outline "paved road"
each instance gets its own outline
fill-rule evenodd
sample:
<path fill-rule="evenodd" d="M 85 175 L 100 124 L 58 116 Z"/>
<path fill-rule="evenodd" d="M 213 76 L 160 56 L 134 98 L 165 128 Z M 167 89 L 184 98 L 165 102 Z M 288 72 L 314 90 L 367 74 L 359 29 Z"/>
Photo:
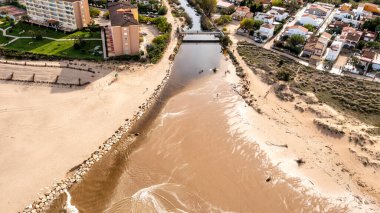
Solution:
<path fill-rule="evenodd" d="M 320 28 L 319 29 L 317 33 L 317 34 L 321 34 L 321 33 L 325 32 L 326 29 L 328 25 L 332 20 L 337 10 L 338 9 L 333 9 L 333 10 L 324 21 L 324 22 Z"/>

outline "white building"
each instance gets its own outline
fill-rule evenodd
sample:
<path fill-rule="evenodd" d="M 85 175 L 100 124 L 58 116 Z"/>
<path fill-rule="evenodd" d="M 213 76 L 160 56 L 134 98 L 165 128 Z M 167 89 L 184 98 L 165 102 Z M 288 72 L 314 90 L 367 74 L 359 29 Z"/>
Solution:
<path fill-rule="evenodd" d="M 271 24 L 264 24 L 260 26 L 259 32 L 261 36 L 265 36 L 268 39 L 272 37 L 273 37 L 275 26 Z"/>
<path fill-rule="evenodd" d="M 235 5 L 231 3 L 226 1 L 220 0 L 218 0 L 217 3 L 217 8 L 223 9 L 228 8 L 232 6 L 233 6 Z"/>
<path fill-rule="evenodd" d="M 255 17 L 253 18 L 256 20 L 262 21 L 263 23 L 272 24 L 273 24 L 275 20 L 274 17 L 274 16 L 264 13 L 260 12 L 257 12 Z"/>
<path fill-rule="evenodd" d="M 299 26 L 289 26 L 291 27 L 287 27 L 284 34 L 288 36 L 296 35 L 300 35 L 304 37 L 306 37 L 308 33 L 308 31 L 305 27 Z"/>
<path fill-rule="evenodd" d="M 378 71 L 380 70 L 380 55 L 378 54 L 376 54 L 376 55 L 372 62 L 372 69 Z"/>
<path fill-rule="evenodd" d="M 268 11 L 267 14 L 272 16 L 274 17 L 276 21 L 282 21 L 286 19 L 289 15 L 288 13 L 282 10 L 274 10 L 272 9 Z"/>
<path fill-rule="evenodd" d="M 319 17 L 325 17 L 329 11 L 330 11 L 332 7 L 333 9 L 333 5 L 328 5 L 321 3 L 317 2 L 310 5 L 305 11 L 306 14 L 310 14 L 315 15 Z"/>
<path fill-rule="evenodd" d="M 354 27 L 358 27 L 360 23 L 359 16 L 356 16 L 354 12 L 350 11 L 344 11 L 338 10 L 334 15 L 334 19 L 340 20 L 345 23 L 349 23 L 353 25 Z"/>
<path fill-rule="evenodd" d="M 343 43 L 340 41 L 334 41 L 329 48 L 327 48 L 325 59 L 331 61 L 335 61 L 339 55 L 341 50 L 343 46 Z"/>
<path fill-rule="evenodd" d="M 52 26 L 58 24 L 60 28 L 71 30 L 81 29 L 88 26 L 91 20 L 89 10 L 88 0 L 26 0 L 27 13 L 31 17 L 32 21 L 36 22 L 43 25 Z"/>
<path fill-rule="evenodd" d="M 286 10 L 286 8 L 276 6 L 272 6 L 271 9 L 272 10 L 281 11 L 285 12 Z"/>
<path fill-rule="evenodd" d="M 307 24 L 309 24 L 315 27 L 319 27 L 323 21 L 324 20 L 320 19 L 315 15 L 307 14 L 306 13 L 302 15 L 299 19 L 299 23 L 303 25 L 303 26 Z"/>

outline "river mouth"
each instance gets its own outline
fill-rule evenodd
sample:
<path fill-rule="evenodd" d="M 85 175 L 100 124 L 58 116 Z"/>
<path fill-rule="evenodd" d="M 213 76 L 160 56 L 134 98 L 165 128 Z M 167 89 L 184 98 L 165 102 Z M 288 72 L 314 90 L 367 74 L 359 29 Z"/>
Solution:
<path fill-rule="evenodd" d="M 171 77 L 162 93 L 160 100 L 148 116 L 135 127 L 132 132 L 140 135 L 126 137 L 93 166 L 80 183 L 73 185 L 70 191 L 72 198 L 71 203 L 81 212 L 223 212 L 227 211 L 238 212 L 312 212 L 320 210 L 326 211 L 330 204 L 325 199 L 304 194 L 308 191 L 303 189 L 298 180 L 286 177 L 271 164 L 265 154 L 260 151 L 258 145 L 244 138 L 242 132 L 232 126 L 241 122 L 241 115 L 238 109 L 248 107 L 234 90 L 234 86 L 237 82 L 232 63 L 226 58 L 218 44 L 191 44 L 182 44 L 175 60 Z M 66 195 L 62 195 L 53 204 L 48 212 L 58 212 L 66 208 Z M 213 68 L 218 68 L 215 74 Z M 228 69 L 232 73 L 225 73 Z M 336 208 L 333 212 L 340 212 Z"/>
<path fill-rule="evenodd" d="M 64 194 L 54 201 L 48 212 L 61 212 L 69 207 L 80 212 L 224 212 L 329 212 L 344 212 L 344 209 L 336 209 L 326 199 L 308 194 L 308 190 L 304 189 L 299 180 L 287 177 L 274 166 L 255 142 L 244 137 L 245 133 L 235 126 L 242 125 L 242 109 L 249 109 L 244 100 L 234 91 L 238 81 L 233 64 L 226 56 L 218 43 L 182 43 L 173 63 L 171 75 L 157 102 L 143 118 L 136 123 L 135 127 L 99 161 L 94 164 L 80 183 L 75 184 L 70 188 L 71 204 L 67 204 L 67 196 Z M 193 19 L 193 27 L 189 30 L 200 30 L 199 18 L 192 9 L 185 5 L 186 1 L 180 0 L 181 4 Z"/>

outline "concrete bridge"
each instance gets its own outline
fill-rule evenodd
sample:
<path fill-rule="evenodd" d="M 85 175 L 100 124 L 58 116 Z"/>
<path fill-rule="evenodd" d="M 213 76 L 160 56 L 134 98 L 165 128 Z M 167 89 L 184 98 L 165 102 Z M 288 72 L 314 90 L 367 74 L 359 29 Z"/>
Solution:
<path fill-rule="evenodd" d="M 185 31 L 180 31 L 180 34 L 185 35 L 215 35 L 219 36 L 224 34 L 223 33 L 218 31 L 200 31 L 189 30 Z"/>
<path fill-rule="evenodd" d="M 221 37 L 224 35 L 223 32 L 219 31 L 201 31 L 189 30 L 185 31 L 181 30 L 178 32 L 185 37 L 183 37 L 183 42 L 219 42 Z"/>

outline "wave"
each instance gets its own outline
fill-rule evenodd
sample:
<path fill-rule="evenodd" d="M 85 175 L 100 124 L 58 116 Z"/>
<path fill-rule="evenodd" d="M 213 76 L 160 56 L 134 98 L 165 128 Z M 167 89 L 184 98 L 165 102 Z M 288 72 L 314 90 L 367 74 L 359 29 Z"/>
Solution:
<path fill-rule="evenodd" d="M 71 204 L 71 196 L 69 192 L 65 189 L 64 191 L 67 196 L 66 204 L 65 206 L 65 210 L 69 213 L 79 213 L 79 211 L 75 206 Z"/>
<path fill-rule="evenodd" d="M 173 183 L 163 183 L 159 184 L 156 184 L 139 190 L 130 197 L 121 200 L 114 204 L 109 208 L 105 212 L 136 212 L 182 212 L 226 212 L 218 208 L 217 208 L 194 193 L 190 192 L 187 188 L 181 185 Z"/>

